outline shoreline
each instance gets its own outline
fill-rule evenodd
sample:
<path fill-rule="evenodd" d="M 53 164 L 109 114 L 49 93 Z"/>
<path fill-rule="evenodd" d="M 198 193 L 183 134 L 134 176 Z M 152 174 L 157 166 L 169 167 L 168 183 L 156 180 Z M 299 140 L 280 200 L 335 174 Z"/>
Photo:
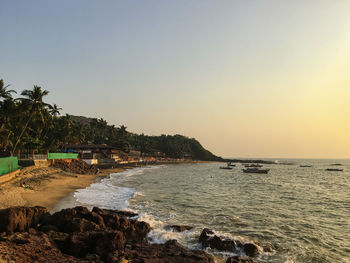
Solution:
<path fill-rule="evenodd" d="M 16 206 L 41 206 L 45 207 L 50 211 L 62 200 L 72 194 L 78 189 L 85 188 L 94 183 L 96 179 L 105 177 L 112 173 L 122 172 L 129 167 L 121 167 L 110 169 L 103 169 L 97 174 L 78 174 L 66 172 L 58 168 L 50 167 L 30 167 L 22 170 L 16 178 L 15 180 L 0 185 L 0 209 Z M 21 187 L 22 182 L 29 186 L 29 189 Z"/>
<path fill-rule="evenodd" d="M 96 182 L 96 180 L 101 179 L 113 173 L 117 173 L 137 167 L 141 167 L 143 165 L 132 165 L 121 165 L 115 168 L 101 169 L 98 174 L 79 174 L 63 171 L 62 169 L 49 166 L 41 167 L 35 167 L 35 166 L 23 168 L 18 174 L 14 180 L 0 184 L 0 209 L 3 209 L 16 206 L 41 206 L 45 207 L 50 211 L 57 211 L 59 203 L 65 199 L 72 198 L 72 194 L 78 189 L 83 189 Z M 204 161 L 186 161 L 184 162 L 162 162 L 146 165 L 161 165 L 176 164 L 201 163 Z M 22 183 L 29 186 L 29 190 L 20 186 Z"/>

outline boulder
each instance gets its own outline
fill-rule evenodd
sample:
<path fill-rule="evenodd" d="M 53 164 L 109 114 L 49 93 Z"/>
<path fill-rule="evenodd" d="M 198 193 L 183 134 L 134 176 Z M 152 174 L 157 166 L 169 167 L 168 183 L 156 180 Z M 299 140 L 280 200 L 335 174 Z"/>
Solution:
<path fill-rule="evenodd" d="M 93 211 L 94 212 L 103 218 L 105 226 L 110 229 L 117 230 L 123 232 L 127 240 L 140 241 L 145 241 L 148 233 L 150 232 L 151 228 L 149 224 L 145 222 L 132 219 L 128 219 L 127 217 L 120 215 L 127 212 L 116 211 L 104 209 L 94 208 Z"/>
<path fill-rule="evenodd" d="M 19 206 L 17 207 L 13 207 L 1 210 L 0 211 L 0 233 L 3 232 L 10 233 L 17 232 L 26 231 L 30 228 L 36 228 L 39 223 L 44 216 L 48 214 L 48 210 L 46 208 L 38 206 L 32 207 L 23 207 Z"/>
<path fill-rule="evenodd" d="M 245 243 L 243 246 L 243 250 L 246 255 L 250 257 L 254 257 L 258 255 L 259 253 L 259 251 L 258 246 L 252 243 Z"/>
<path fill-rule="evenodd" d="M 214 234 L 214 232 L 208 229 L 203 229 L 203 230 L 200 236 L 199 241 L 202 245 L 204 247 L 209 247 L 213 249 L 216 249 L 220 251 L 228 251 L 232 252 L 236 249 L 236 245 L 235 241 L 227 238 L 223 238 L 218 236 Z"/>
<path fill-rule="evenodd" d="M 203 229 L 199 238 L 199 242 L 202 243 L 209 239 L 210 237 L 214 236 L 214 232 L 208 229 L 209 228 L 204 228 L 206 229 Z"/>

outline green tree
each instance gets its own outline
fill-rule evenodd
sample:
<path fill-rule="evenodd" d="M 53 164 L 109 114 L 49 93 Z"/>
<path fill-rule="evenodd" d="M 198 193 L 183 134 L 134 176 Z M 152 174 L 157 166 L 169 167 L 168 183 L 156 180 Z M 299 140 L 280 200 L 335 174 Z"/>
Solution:
<path fill-rule="evenodd" d="M 11 85 L 7 85 L 5 86 L 3 79 L 0 79 L 0 98 L 5 99 L 5 100 L 8 99 L 12 99 L 12 94 L 10 93 L 18 93 L 14 90 L 7 90 L 7 88 Z"/>
<path fill-rule="evenodd" d="M 21 95 L 25 97 L 20 98 L 20 100 L 23 106 L 27 107 L 29 111 L 29 115 L 28 118 L 23 127 L 12 150 L 12 153 L 16 153 L 15 152 L 20 141 L 23 135 L 32 119 L 34 115 L 34 114 L 38 114 L 41 118 L 41 119 L 44 124 L 44 116 L 43 114 L 44 110 L 50 105 L 43 101 L 43 98 L 50 92 L 46 90 L 42 90 L 41 87 L 35 85 L 32 90 L 26 90 L 22 91 Z"/>

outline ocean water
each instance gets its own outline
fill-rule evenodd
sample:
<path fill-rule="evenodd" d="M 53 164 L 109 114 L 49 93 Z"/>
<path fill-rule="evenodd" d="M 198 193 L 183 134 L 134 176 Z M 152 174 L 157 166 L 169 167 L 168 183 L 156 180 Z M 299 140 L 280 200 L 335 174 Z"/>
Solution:
<path fill-rule="evenodd" d="M 213 229 L 216 233 L 246 242 L 252 241 L 261 246 L 270 244 L 275 248 L 271 253 L 264 252 L 254 261 L 259 262 L 331 262 L 350 263 L 350 160 L 287 160 L 294 165 L 273 164 L 263 166 L 270 169 L 269 174 L 243 174 L 241 163 L 231 170 L 218 169 L 224 164 L 216 163 L 185 164 L 144 167 L 128 170 L 108 176 L 85 189 L 81 189 L 74 193 L 74 201 L 66 202 L 61 207 L 81 205 L 113 209 L 127 209 L 139 213 L 139 219 L 149 222 L 153 228 L 148 237 L 150 242 L 162 243 L 170 239 L 176 239 L 186 247 L 201 249 L 198 238 L 203 227 Z M 164 227 L 170 224 L 183 224 L 193 226 L 192 230 L 179 233 L 168 230 Z M 227 257 L 234 254 L 205 250 L 215 255 L 217 262 L 224 262 Z M 344 172 L 326 172 L 325 168 L 342 168 Z M 299 164 L 310 164 L 314 167 L 302 168 Z M 342 163 L 342 166 L 332 166 L 331 163 Z"/>

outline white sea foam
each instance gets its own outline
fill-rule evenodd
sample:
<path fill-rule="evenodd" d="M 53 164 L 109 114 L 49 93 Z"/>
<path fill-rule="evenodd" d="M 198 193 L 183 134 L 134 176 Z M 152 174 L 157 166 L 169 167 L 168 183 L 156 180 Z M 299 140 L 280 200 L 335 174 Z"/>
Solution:
<path fill-rule="evenodd" d="M 147 222 L 152 228 L 159 228 L 163 226 L 165 224 L 162 221 L 157 219 L 151 215 L 146 213 L 142 213 L 142 211 L 139 215 L 139 216 L 138 220 L 141 221 Z"/>
<path fill-rule="evenodd" d="M 134 197 L 143 195 L 139 192 L 132 188 L 123 187 L 117 186 L 122 182 L 129 176 L 139 175 L 143 174 L 145 170 L 150 169 L 157 169 L 162 166 L 154 166 L 148 167 L 130 169 L 119 173 L 114 173 L 103 179 L 99 182 L 93 183 L 88 187 L 84 189 L 77 190 L 74 195 L 76 199 L 78 204 L 83 205 L 88 207 L 97 206 L 101 208 L 114 209 L 124 210 L 128 208 L 129 204 L 129 200 Z"/>
<path fill-rule="evenodd" d="M 77 200 L 81 205 L 90 206 L 97 206 L 101 208 L 114 209 L 126 209 L 129 205 L 129 199 L 134 196 L 137 191 L 133 188 L 118 187 L 107 183 L 96 183 L 89 186 L 88 188 L 79 190 L 74 195 Z"/>
<path fill-rule="evenodd" d="M 150 243 L 161 244 L 165 243 L 166 241 L 174 239 L 179 240 L 181 237 L 180 233 L 175 232 L 171 231 L 168 231 L 163 228 L 159 228 L 151 230 L 147 237 Z"/>

